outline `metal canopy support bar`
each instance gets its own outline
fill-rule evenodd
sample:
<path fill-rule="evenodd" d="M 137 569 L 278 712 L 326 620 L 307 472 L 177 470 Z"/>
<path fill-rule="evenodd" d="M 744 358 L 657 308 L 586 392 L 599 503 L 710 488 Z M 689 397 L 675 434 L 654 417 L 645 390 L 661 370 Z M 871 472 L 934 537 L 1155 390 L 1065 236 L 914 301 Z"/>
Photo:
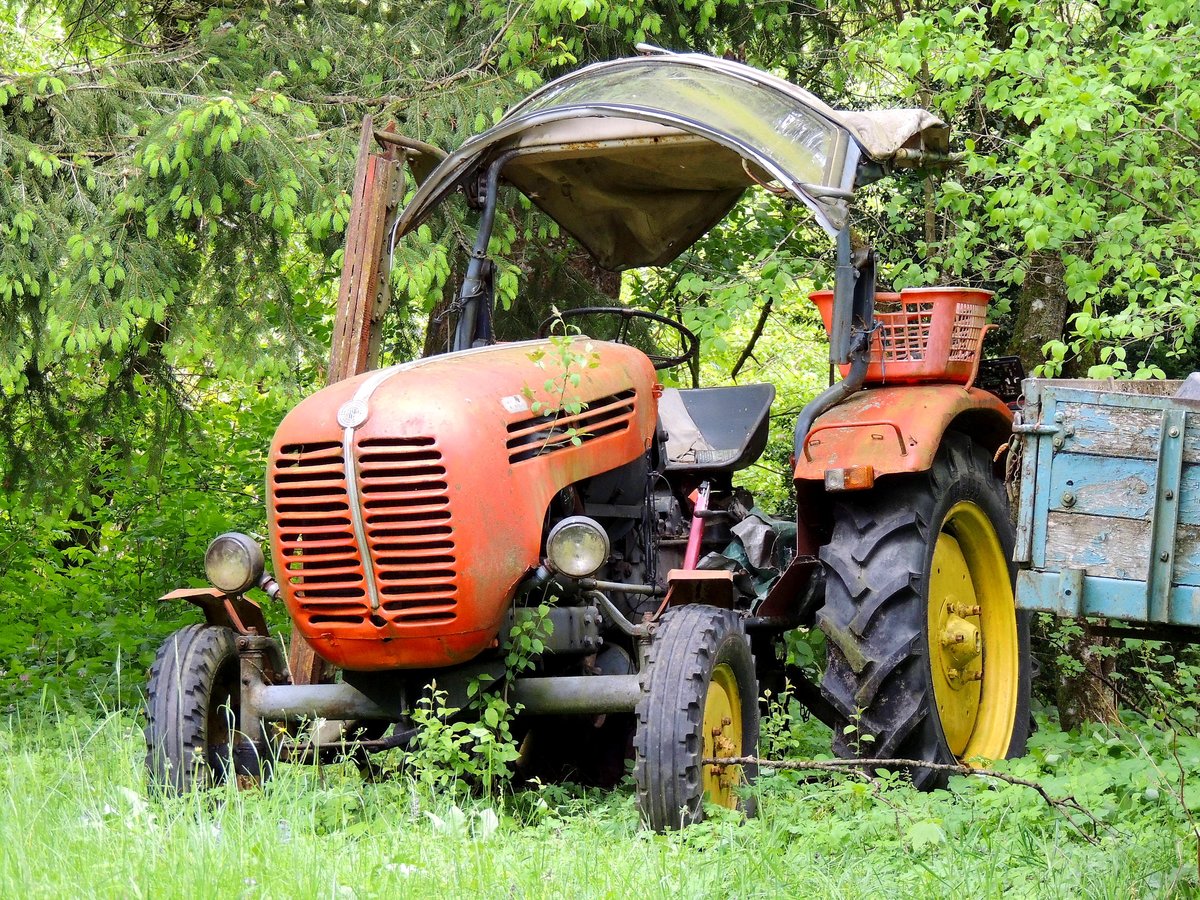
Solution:
<path fill-rule="evenodd" d="M 849 360 L 852 319 L 853 293 L 858 273 L 853 265 L 850 229 L 847 227 L 838 232 L 836 243 L 837 254 L 834 291 L 834 299 L 830 330 L 830 361 L 835 364 L 846 364 Z"/>

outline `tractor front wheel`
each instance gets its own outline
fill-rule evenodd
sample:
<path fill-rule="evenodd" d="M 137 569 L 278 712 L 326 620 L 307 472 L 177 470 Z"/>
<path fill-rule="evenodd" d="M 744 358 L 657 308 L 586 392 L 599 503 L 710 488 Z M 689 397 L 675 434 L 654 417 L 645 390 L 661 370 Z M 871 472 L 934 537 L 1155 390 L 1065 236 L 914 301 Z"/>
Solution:
<path fill-rule="evenodd" d="M 833 538 L 820 552 L 827 571 L 826 601 L 817 622 L 827 637 L 828 659 L 821 690 L 843 719 L 834 730 L 833 749 L 841 757 L 914 759 L 922 762 L 979 764 L 1023 754 L 1030 727 L 1030 663 L 1028 615 L 1016 611 L 1012 583 L 1013 533 L 1003 486 L 993 474 L 991 456 L 962 433 L 948 432 L 930 472 L 882 484 L 863 496 L 847 494 L 835 504 Z M 909 772 L 916 786 L 929 789 L 945 784 L 946 773 L 914 766 Z"/>
<path fill-rule="evenodd" d="M 163 643 L 152 666 L 147 691 L 146 762 L 151 788 L 181 793 L 222 784 L 230 773 L 257 779 L 268 773 L 269 763 L 263 748 L 256 748 L 237 732 L 240 711 L 241 687 L 240 662 L 232 629 L 207 625 L 190 625 L 175 632 Z"/>
<path fill-rule="evenodd" d="M 635 775 L 638 803 L 643 820 L 656 831 L 675 830 L 703 819 L 702 800 L 751 813 L 736 790 L 755 778 L 754 767 L 702 763 L 705 758 L 752 756 L 758 751 L 759 714 L 753 657 L 739 618 L 732 612 L 701 605 L 689 605 L 667 611 L 660 620 L 642 672 L 642 698 L 636 710 Z"/>

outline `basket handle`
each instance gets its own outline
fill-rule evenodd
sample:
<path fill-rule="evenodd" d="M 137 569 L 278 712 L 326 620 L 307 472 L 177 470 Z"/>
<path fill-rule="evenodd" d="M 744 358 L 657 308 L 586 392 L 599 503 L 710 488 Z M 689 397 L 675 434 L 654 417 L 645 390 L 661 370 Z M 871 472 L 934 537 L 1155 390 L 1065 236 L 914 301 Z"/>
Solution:
<path fill-rule="evenodd" d="M 975 350 L 973 365 L 968 379 L 964 386 L 964 390 L 970 390 L 973 386 L 978 374 L 982 358 L 982 351 L 984 340 L 987 334 L 998 327 L 996 324 L 985 324 L 981 329 Z"/>

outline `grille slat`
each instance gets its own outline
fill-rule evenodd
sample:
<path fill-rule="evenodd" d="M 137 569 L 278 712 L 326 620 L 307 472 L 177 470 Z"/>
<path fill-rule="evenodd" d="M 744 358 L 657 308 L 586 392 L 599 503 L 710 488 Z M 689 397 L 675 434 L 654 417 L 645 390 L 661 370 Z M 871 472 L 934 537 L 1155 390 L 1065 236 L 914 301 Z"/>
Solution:
<path fill-rule="evenodd" d="M 389 478 L 385 482 L 364 484 L 362 490 L 364 497 L 368 497 L 372 502 L 405 500 L 407 505 L 426 505 L 420 501 L 434 501 L 433 506 L 444 506 L 446 502 L 445 494 L 446 488 L 445 483 L 439 483 L 435 486 L 423 481 L 408 490 L 397 491 L 395 482 Z"/>
<path fill-rule="evenodd" d="M 626 431 L 633 426 L 636 392 L 627 390 L 591 401 L 586 408 L 575 414 L 535 415 L 509 425 L 507 444 L 510 463 L 514 464 L 584 444 L 606 436 Z"/>

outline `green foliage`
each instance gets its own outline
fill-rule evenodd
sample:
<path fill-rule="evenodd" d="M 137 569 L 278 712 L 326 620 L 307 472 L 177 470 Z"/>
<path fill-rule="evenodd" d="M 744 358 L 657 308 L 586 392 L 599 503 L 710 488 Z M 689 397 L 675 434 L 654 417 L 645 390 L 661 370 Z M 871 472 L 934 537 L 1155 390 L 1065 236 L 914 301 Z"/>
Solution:
<path fill-rule="evenodd" d="M 1 59 L 0 112 L 0 316 L 0 414 L 9 471 L 37 480 L 43 473 L 27 463 L 32 449 L 54 454 L 64 476 L 79 475 L 72 443 L 97 433 L 112 416 L 152 421 L 186 408 L 188 376 L 198 368 L 225 378 L 289 383 L 306 376 L 327 344 L 360 117 L 367 111 L 420 139 L 455 146 L 471 132 L 477 108 L 500 109 L 518 95 L 517 72 L 546 61 L 533 49 L 499 74 L 492 67 L 486 22 L 472 19 L 448 28 L 444 7 L 430 3 L 380 9 L 330 1 L 293 8 L 255 3 L 96 6 L 62 2 L 30 37 L 45 63 L 26 73 Z M 446 251 L 457 237 L 424 229 L 412 244 L 397 249 L 395 317 L 402 331 L 413 311 L 431 309 L 449 274 Z M 502 292 L 516 292 L 511 266 L 500 279 Z M 69 38 L 56 40 L 56 26 L 72 22 Z M 19 4 L 6 17 L 32 14 Z M 139 34 L 136 43 L 124 43 L 131 27 Z"/>
<path fill-rule="evenodd" d="M 500 801 L 429 797 L 404 779 L 365 783 L 352 766 L 283 766 L 263 789 L 239 791 L 230 784 L 209 797 L 145 799 L 139 724 L 117 715 L 102 719 L 38 714 L 0 729 L 0 771 L 7 801 L 0 811 L 0 840 L 23 851 L 0 855 L 0 889 L 7 895 L 79 893 L 79 861 L 88 861 L 86 892 L 99 895 L 195 893 L 197 883 L 217 894 L 255 897 L 327 895 L 346 896 L 781 896 L 1047 897 L 1190 896 L 1196 892 L 1195 841 L 1174 789 L 1182 773 L 1172 760 L 1168 738 L 1134 727 L 1069 736 L 1042 722 L 1028 759 L 1008 764 L 1011 774 L 1041 779 L 1054 796 L 1071 791 L 1105 823 L 1092 843 L 1030 789 L 956 777 L 947 791 L 919 795 L 897 779 L 876 785 L 849 778 L 804 779 L 800 773 L 765 773 L 760 780 L 758 817 L 749 821 L 721 814 L 681 833 L 654 836 L 640 828 L 631 790 L 566 794 L 560 788 L 528 792 Z M 1193 741 L 1177 743 L 1189 786 L 1200 758 Z"/>
<path fill-rule="evenodd" d="M 545 641 L 552 629 L 548 603 L 536 607 L 520 609 L 509 631 L 505 648 L 505 674 L 497 683 L 479 677 L 468 686 L 469 707 L 461 710 L 447 705 L 447 694 L 432 683 L 411 714 L 413 725 L 419 730 L 400 760 L 400 765 L 432 796 L 467 797 L 478 792 L 489 798 L 497 798 L 507 786 L 512 773 L 512 764 L 519 758 L 519 747 L 513 732 L 513 720 L 522 708 L 509 702 L 508 692 L 514 678 L 535 666 L 545 648 Z"/>
<path fill-rule="evenodd" d="M 446 706 L 446 693 L 438 690 L 435 681 L 429 693 L 418 701 L 411 715 L 413 723 L 419 730 L 403 760 L 403 766 L 430 795 L 451 796 L 468 796 L 477 789 L 492 798 L 507 783 L 511 764 L 520 756 L 511 731 L 512 711 L 504 697 L 492 694 L 478 694 L 471 710 L 466 712 Z"/>
<path fill-rule="evenodd" d="M 217 393 L 210 381 L 195 389 L 196 414 L 186 428 L 171 433 L 161 454 L 150 453 L 149 425 L 124 438 L 143 443 L 143 449 L 125 454 L 113 436 L 103 434 L 85 454 L 90 464 L 80 490 L 64 505 L 60 496 L 0 494 L 0 711 L 41 698 L 54 703 L 79 703 L 93 708 L 138 703 L 146 672 L 159 642 L 174 629 L 201 616 L 195 608 L 180 601 L 161 605 L 153 599 L 176 587 L 204 585 L 202 558 L 208 541 L 223 530 L 238 529 L 260 537 L 266 534 L 262 475 L 272 432 L 292 399 L 287 394 L 263 394 L 254 385 L 230 386 Z M 282 611 L 268 607 L 268 614 L 278 620 Z"/>
<path fill-rule="evenodd" d="M 1091 376 L 1163 377 L 1158 361 L 1184 355 L 1192 340 L 1200 307 L 1194 234 L 1200 223 L 1200 206 L 1194 189 L 1200 134 L 1196 127 L 1199 19 L 1193 4 L 1100 0 L 1082 7 L 1008 0 L 988 7 L 941 6 L 912 10 L 881 46 L 880 60 L 908 78 L 899 91 L 931 105 L 956 126 L 967 148 L 964 170 L 929 197 L 937 227 L 911 242 L 918 258 L 891 257 L 904 284 L 959 278 L 997 288 L 1009 300 L 1018 299 L 1026 282 L 1060 278 L 1069 306 L 1070 334 L 1045 346 L 1047 375 L 1058 373 L 1066 363 L 1080 358 Z"/>
<path fill-rule="evenodd" d="M 557 319 L 554 330 L 549 339 L 551 349 L 533 348 L 526 356 L 539 368 L 548 374 L 538 391 L 550 400 L 536 399 L 533 387 L 526 385 L 522 393 L 530 403 L 531 412 L 554 420 L 563 415 L 577 415 L 587 406 L 580 398 L 578 391 L 584 371 L 601 366 L 600 353 L 590 341 L 579 342 L 576 338 L 579 329 L 569 329 L 555 309 Z M 581 443 L 573 427 L 566 432 L 574 445 Z"/>

